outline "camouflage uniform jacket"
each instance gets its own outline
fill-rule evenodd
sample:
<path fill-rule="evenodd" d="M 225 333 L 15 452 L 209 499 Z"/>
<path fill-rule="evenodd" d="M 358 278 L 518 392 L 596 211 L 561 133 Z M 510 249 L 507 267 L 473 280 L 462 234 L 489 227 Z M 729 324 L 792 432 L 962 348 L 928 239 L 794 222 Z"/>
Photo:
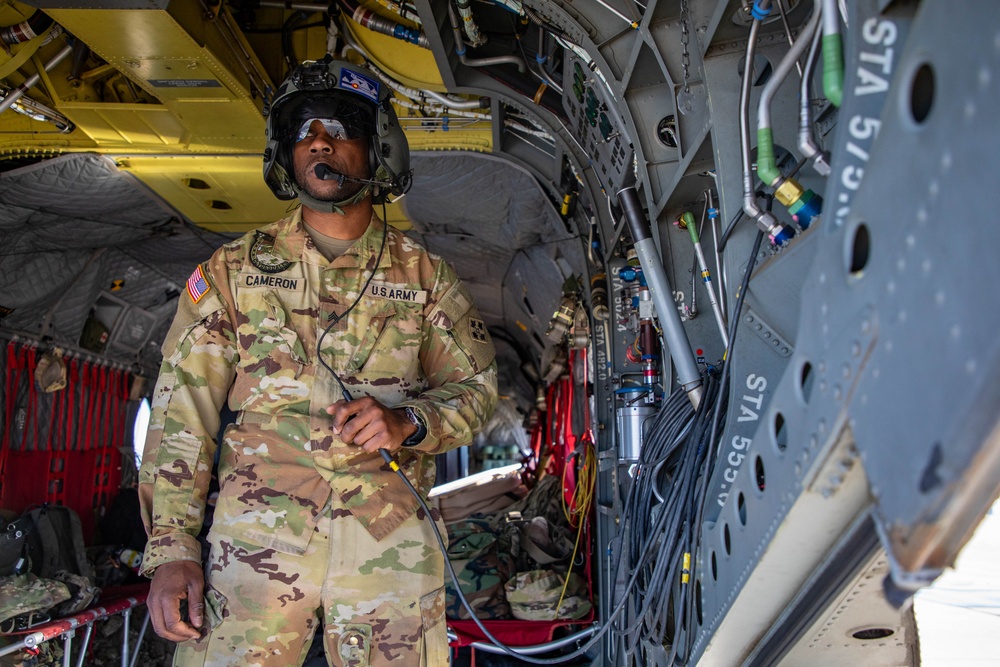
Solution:
<path fill-rule="evenodd" d="M 325 408 L 343 397 L 333 376 L 316 361 L 316 344 L 332 313 L 342 315 L 358 296 L 378 256 L 384 225 L 375 215 L 365 234 L 343 255 L 327 263 L 303 228 L 300 211 L 222 247 L 192 274 L 163 347 L 164 357 L 154 395 L 140 482 L 143 517 L 150 537 L 142 567 L 147 576 L 160 564 L 176 560 L 201 560 L 198 542 L 215 451 L 220 409 L 226 400 L 239 418 L 225 430 L 219 467 L 220 490 L 212 529 L 234 538 L 288 553 L 303 552 L 333 491 L 376 539 L 382 539 L 416 510 L 417 502 L 378 456 L 345 444 L 334 434 Z M 322 341 L 322 359 L 336 371 L 356 399 L 368 394 L 391 407 L 412 406 L 427 426 L 427 436 L 418 446 L 401 450 L 396 459 L 416 488 L 426 495 L 435 478 L 434 454 L 468 444 L 491 416 L 497 399 L 495 351 L 468 291 L 445 262 L 389 226 L 384 252 L 368 290 L 348 317 L 334 325 Z"/>

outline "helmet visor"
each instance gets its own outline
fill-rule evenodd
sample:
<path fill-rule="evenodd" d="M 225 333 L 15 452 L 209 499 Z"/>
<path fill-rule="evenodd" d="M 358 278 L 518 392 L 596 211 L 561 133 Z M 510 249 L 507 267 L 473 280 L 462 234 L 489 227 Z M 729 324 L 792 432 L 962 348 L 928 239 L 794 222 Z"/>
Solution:
<path fill-rule="evenodd" d="M 313 121 L 320 120 L 329 134 L 336 139 L 355 139 L 369 137 L 375 134 L 374 107 L 360 99 L 356 101 L 342 94 L 331 93 L 300 94 L 279 109 L 276 127 L 276 137 L 280 140 L 298 142 L 306 137 Z"/>
<path fill-rule="evenodd" d="M 356 136 L 351 136 L 352 134 L 339 119 L 331 118 L 314 118 L 305 120 L 295 136 L 295 142 L 299 142 L 315 134 L 314 127 L 314 123 L 319 123 L 328 135 L 335 140 L 343 140 L 361 138 Z"/>

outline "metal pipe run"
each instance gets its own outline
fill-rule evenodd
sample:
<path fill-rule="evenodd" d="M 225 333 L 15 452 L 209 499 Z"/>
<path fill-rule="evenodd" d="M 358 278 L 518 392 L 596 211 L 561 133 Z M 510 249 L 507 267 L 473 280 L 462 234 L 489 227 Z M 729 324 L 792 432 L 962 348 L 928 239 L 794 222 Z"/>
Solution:
<path fill-rule="evenodd" d="M 670 355 L 677 369 L 678 379 L 696 409 L 700 402 L 702 393 L 702 381 L 688 337 L 672 298 L 673 292 L 651 235 L 651 230 L 644 214 L 635 188 L 630 186 L 621 190 L 617 194 L 619 203 L 624 213 L 632 235 L 637 255 L 659 318 Z"/>
<path fill-rule="evenodd" d="M 812 77 L 819 55 L 822 31 L 818 30 L 814 33 L 806 61 L 805 70 L 800 85 L 800 98 L 798 146 L 803 155 L 812 161 L 812 165 L 816 172 L 823 176 L 829 176 L 832 170 L 828 160 L 828 156 L 820 149 L 813 136 L 810 89 Z M 821 5 L 816 11 L 822 11 Z"/>
<path fill-rule="evenodd" d="M 30 89 L 38 83 L 40 79 L 40 74 L 36 73 L 29 77 L 20 85 L 8 93 L 0 103 L 0 114 L 8 109 Z M 54 68 L 67 57 L 72 53 L 73 47 L 67 44 L 63 49 L 58 52 L 54 57 L 44 64 L 45 71 L 49 71 Z"/>
<path fill-rule="evenodd" d="M 744 60 L 744 69 L 741 88 L 739 124 L 743 167 L 743 209 L 755 222 L 760 229 L 769 235 L 772 243 L 782 243 L 792 238 L 792 233 L 779 223 L 773 215 L 760 209 L 757 205 L 754 184 L 754 173 L 751 159 L 749 119 L 750 93 L 756 46 L 763 18 L 758 18 L 757 12 L 769 12 L 770 0 L 759 0 L 759 5 L 755 4 L 755 17 L 751 25 Z"/>
<path fill-rule="evenodd" d="M 467 58 L 465 44 L 462 37 L 462 31 L 458 21 L 458 17 L 451 3 L 448 3 L 448 9 L 449 17 L 454 35 L 455 45 L 455 50 L 460 62 L 464 65 L 471 67 L 483 67 L 502 64 L 513 64 L 517 66 L 519 72 L 524 73 L 526 70 L 526 65 L 524 61 L 521 57 L 514 55 L 510 55 L 476 58 Z"/>

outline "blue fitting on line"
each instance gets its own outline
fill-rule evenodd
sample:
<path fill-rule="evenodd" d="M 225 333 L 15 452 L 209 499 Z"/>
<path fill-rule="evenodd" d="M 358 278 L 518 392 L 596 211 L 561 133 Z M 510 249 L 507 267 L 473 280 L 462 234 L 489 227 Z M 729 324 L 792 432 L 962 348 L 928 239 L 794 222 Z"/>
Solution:
<path fill-rule="evenodd" d="M 409 28 L 397 24 L 393 31 L 393 35 L 395 38 L 415 44 L 419 44 L 419 32 Z"/>
<path fill-rule="evenodd" d="M 637 274 L 634 268 L 630 267 L 626 267 L 621 269 L 619 273 L 619 277 L 625 282 L 633 282 L 636 278 Z"/>
<path fill-rule="evenodd" d="M 769 8 L 761 8 L 759 4 L 759 0 L 755 0 L 751 10 L 751 14 L 754 19 L 762 21 L 770 15 L 771 9 Z"/>
<path fill-rule="evenodd" d="M 709 208 L 708 211 L 708 215 L 710 219 L 718 218 L 719 214 L 719 210 L 716 208 Z"/>
<path fill-rule="evenodd" d="M 794 230 L 791 230 L 789 227 L 782 225 L 781 230 L 778 234 L 771 237 L 772 243 L 776 245 L 781 245 L 791 240 L 794 235 Z"/>
<path fill-rule="evenodd" d="M 541 64 L 547 61 L 547 56 L 539 55 L 541 54 L 536 54 L 536 58 L 535 59 L 538 64 Z"/>

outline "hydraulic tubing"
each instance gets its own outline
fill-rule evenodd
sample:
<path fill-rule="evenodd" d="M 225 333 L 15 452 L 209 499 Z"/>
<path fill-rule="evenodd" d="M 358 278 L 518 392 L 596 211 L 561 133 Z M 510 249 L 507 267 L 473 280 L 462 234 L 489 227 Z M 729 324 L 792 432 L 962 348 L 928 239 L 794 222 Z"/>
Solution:
<path fill-rule="evenodd" d="M 462 19 L 465 31 L 473 48 L 481 46 L 486 43 L 486 38 L 481 34 L 472 13 L 470 0 L 456 0 L 458 11 Z"/>
<path fill-rule="evenodd" d="M 722 250 L 720 247 L 719 210 L 714 205 L 714 199 L 712 195 L 712 189 L 706 190 L 706 202 L 713 242 L 715 257 L 715 262 L 719 286 L 718 297 L 723 314 L 727 311 L 726 305 L 727 279 L 725 271 L 725 265 L 722 258 Z"/>
<path fill-rule="evenodd" d="M 426 49 L 430 49 L 430 44 L 424 32 L 407 27 L 361 6 L 353 0 L 339 0 L 339 3 L 346 13 L 357 23 L 369 29 L 419 46 Z"/>
<path fill-rule="evenodd" d="M 31 88 L 37 84 L 41 77 L 37 72 L 29 77 L 20 85 L 8 93 L 0 103 L 0 114 L 9 108 Z M 55 67 L 72 53 L 73 48 L 71 45 L 66 45 L 51 59 L 43 65 L 46 72 Z"/>
<path fill-rule="evenodd" d="M 379 79 L 394 90 L 412 99 L 419 100 L 423 98 L 428 98 L 446 107 L 453 109 L 477 109 L 488 108 L 488 104 L 484 106 L 482 98 L 471 100 L 459 98 L 429 90 L 419 90 L 400 84 L 376 67 L 370 67 Z"/>
<path fill-rule="evenodd" d="M 75 125 L 66 117 L 60 113 L 30 98 L 22 97 L 10 106 L 11 110 L 41 122 L 47 122 L 53 124 L 60 133 L 69 133 L 75 129 Z M 0 101 L 10 92 L 10 88 L 0 87 Z"/>
<path fill-rule="evenodd" d="M 759 99 L 757 119 L 758 129 L 757 175 L 765 185 L 773 186 L 783 177 L 777 166 L 774 152 L 770 110 L 773 99 L 779 88 L 796 64 L 810 42 L 819 25 L 820 11 L 815 10 L 797 39 L 769 78 Z"/>
<path fill-rule="evenodd" d="M 823 80 L 823 87 L 825 95 L 833 105 L 839 108 L 843 97 L 844 71 L 843 48 L 840 30 L 838 0 L 822 0 L 823 28 L 823 59 L 824 63 Z"/>
<path fill-rule="evenodd" d="M 689 212 L 685 212 L 681 218 L 685 223 L 693 244 L 705 287 L 708 293 L 710 303 L 725 347 L 729 348 L 729 341 L 726 321 L 717 299 L 710 272 L 696 227 L 694 216 Z"/>
<path fill-rule="evenodd" d="M 751 81 L 756 47 L 762 20 L 755 17 L 751 25 L 744 61 L 744 69 L 741 89 L 739 122 L 743 165 L 743 209 L 762 231 L 769 235 L 772 243 L 782 243 L 790 239 L 792 234 L 770 214 L 760 209 L 757 205 L 754 184 L 754 173 L 752 168 L 750 150 L 749 115 Z M 767 10 L 771 0 L 758 0 L 762 9 Z"/>
<path fill-rule="evenodd" d="M 651 235 L 651 229 L 645 217 L 635 187 L 629 186 L 617 192 L 618 201 L 624 213 L 634 240 L 635 248 L 655 306 L 669 351 L 677 370 L 679 382 L 686 392 L 693 406 L 697 409 L 702 397 L 702 379 L 696 364 L 691 346 L 672 297 L 673 292 Z"/>
<path fill-rule="evenodd" d="M 810 190 L 805 188 L 791 175 L 785 178 L 778 168 L 776 162 L 770 118 L 770 106 L 775 94 L 811 41 L 813 34 L 818 31 L 821 12 L 815 11 L 792 47 L 786 54 L 767 83 L 761 95 L 758 110 L 758 134 L 757 175 L 764 184 L 773 188 L 776 199 L 792 213 L 794 218 L 803 229 L 809 228 L 814 217 L 821 211 L 823 199 Z"/>
<path fill-rule="evenodd" d="M 461 29 L 458 22 L 458 18 L 452 5 L 449 2 L 448 7 L 449 17 L 455 39 L 455 50 L 460 62 L 464 65 L 472 67 L 482 67 L 501 64 L 513 64 L 517 66 L 519 72 L 524 73 L 526 70 L 526 65 L 524 61 L 521 57 L 515 55 L 511 55 L 477 58 L 473 59 L 466 56 L 466 51 Z"/>
<path fill-rule="evenodd" d="M 802 154 L 807 158 L 812 160 L 812 165 L 816 172 L 823 176 L 829 176 L 831 169 L 827 156 L 819 147 L 814 139 L 812 127 L 811 100 L 810 89 L 812 77 L 818 56 L 822 32 L 818 29 L 814 34 L 812 39 L 804 73 L 800 85 L 800 102 L 798 146 Z M 822 11 L 822 7 L 817 7 L 817 11 Z"/>

